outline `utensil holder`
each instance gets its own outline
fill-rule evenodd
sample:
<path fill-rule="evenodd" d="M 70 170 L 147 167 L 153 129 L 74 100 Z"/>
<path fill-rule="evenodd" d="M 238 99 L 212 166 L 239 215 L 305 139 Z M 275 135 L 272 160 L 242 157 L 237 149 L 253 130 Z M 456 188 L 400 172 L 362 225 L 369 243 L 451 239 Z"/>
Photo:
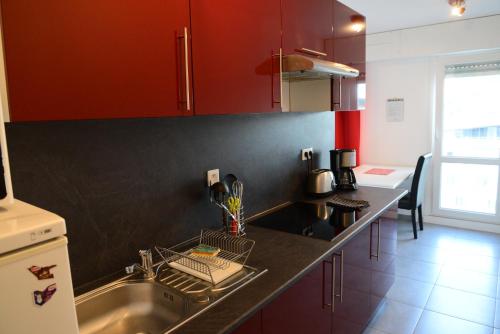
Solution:
<path fill-rule="evenodd" d="M 223 226 L 224 232 L 231 236 L 238 237 L 242 237 L 246 235 L 245 228 L 246 228 L 244 211 L 244 207 L 242 205 L 234 216 L 238 219 L 234 219 L 233 216 L 224 210 L 223 222 Z"/>

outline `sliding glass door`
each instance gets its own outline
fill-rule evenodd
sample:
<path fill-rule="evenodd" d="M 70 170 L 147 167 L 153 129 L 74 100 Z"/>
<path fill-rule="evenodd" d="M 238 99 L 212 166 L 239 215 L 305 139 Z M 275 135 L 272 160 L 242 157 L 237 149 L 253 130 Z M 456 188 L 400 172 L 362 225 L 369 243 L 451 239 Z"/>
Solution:
<path fill-rule="evenodd" d="M 500 175 L 500 62 L 451 65 L 446 65 L 441 92 L 441 108 L 438 108 L 436 128 L 436 152 L 434 161 L 437 175 L 435 189 L 434 212 L 442 216 L 453 218 L 495 223 L 500 223 L 499 189 Z"/>

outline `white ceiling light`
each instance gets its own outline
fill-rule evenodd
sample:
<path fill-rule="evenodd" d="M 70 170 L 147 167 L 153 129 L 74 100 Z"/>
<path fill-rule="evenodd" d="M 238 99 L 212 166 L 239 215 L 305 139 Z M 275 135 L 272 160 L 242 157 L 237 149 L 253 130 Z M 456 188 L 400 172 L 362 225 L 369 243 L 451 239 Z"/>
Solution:
<path fill-rule="evenodd" d="M 465 0 L 448 0 L 448 2 L 452 7 L 451 14 L 454 16 L 463 16 L 464 13 L 466 8 L 465 7 Z"/>

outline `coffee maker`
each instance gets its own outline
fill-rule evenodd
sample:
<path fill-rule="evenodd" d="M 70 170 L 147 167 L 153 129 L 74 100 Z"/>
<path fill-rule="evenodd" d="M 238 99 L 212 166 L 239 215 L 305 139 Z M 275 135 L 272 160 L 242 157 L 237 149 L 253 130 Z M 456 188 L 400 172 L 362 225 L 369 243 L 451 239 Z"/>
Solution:
<path fill-rule="evenodd" d="M 352 168 L 356 166 L 356 149 L 336 149 L 330 151 L 330 157 L 331 169 L 334 175 L 336 184 L 337 184 L 337 189 L 342 190 L 354 190 L 358 189 L 358 184 L 357 186 L 355 175 Z"/>

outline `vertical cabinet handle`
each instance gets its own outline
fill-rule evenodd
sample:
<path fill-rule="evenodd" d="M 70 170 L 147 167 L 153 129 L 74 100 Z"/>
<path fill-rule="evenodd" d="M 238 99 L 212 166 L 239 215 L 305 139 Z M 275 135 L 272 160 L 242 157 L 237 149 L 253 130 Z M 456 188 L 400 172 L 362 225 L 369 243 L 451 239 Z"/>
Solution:
<path fill-rule="evenodd" d="M 341 77 L 339 80 L 339 107 L 342 107 L 342 82 L 343 78 Z"/>
<path fill-rule="evenodd" d="M 331 273 L 332 277 L 331 304 L 331 313 L 334 313 L 335 307 L 335 299 L 336 293 L 335 295 L 336 279 L 336 265 L 335 254 L 333 254 L 332 257 L 332 269 Z"/>
<path fill-rule="evenodd" d="M 335 88 L 333 87 L 332 90 L 332 102 L 333 100 L 332 106 L 334 107 L 336 104 L 340 109 L 342 106 L 342 82 L 343 78 L 341 77 L 337 79 L 334 78 L 333 77 L 331 82 L 333 86 L 335 86 L 335 84 L 338 80 L 338 102 L 335 102 L 335 98 L 334 93 Z M 332 108 L 335 110 L 337 108 Z"/>
<path fill-rule="evenodd" d="M 370 243 L 369 256 L 370 260 L 375 257 L 378 262 L 380 255 L 380 244 L 381 240 L 380 231 L 380 220 L 377 220 L 370 225 L 370 240 L 369 245 Z M 376 254 L 373 254 L 372 251 L 373 228 L 373 224 L 377 226 L 377 241 Z"/>
<path fill-rule="evenodd" d="M 272 106 L 273 108 L 275 104 L 281 104 L 282 94 L 282 79 L 283 63 L 282 48 L 280 48 L 278 54 L 274 54 L 273 50 L 271 53 L 271 88 L 272 92 L 271 93 Z M 274 86 L 274 61 L 275 57 L 279 57 L 279 77 L 280 87 L 279 85 L 280 91 L 280 99 L 278 100 L 275 99 Z"/>
<path fill-rule="evenodd" d="M 186 100 L 186 110 L 189 111 L 191 110 L 190 86 L 189 65 L 189 45 L 188 41 L 189 39 L 188 32 L 188 28 L 184 26 L 183 30 L 183 34 L 177 37 L 180 41 L 180 39 L 184 40 L 184 62 L 185 66 L 184 70 L 185 78 Z M 179 85 L 179 94 L 178 92 L 179 103 L 183 103 L 182 96 L 182 90 Z"/>
<path fill-rule="evenodd" d="M 343 250 L 338 253 L 333 253 L 331 261 L 324 261 L 323 264 L 323 295 L 322 293 L 323 299 L 323 309 L 326 306 L 331 306 L 331 312 L 334 313 L 335 309 L 335 298 L 340 296 L 340 302 L 343 303 L 343 297 L 344 275 L 344 252 Z M 331 296 L 331 304 L 326 304 L 324 298 L 324 273 L 325 263 L 330 263 L 331 265 L 332 285 Z M 339 257 L 340 261 L 340 281 L 339 294 L 336 293 L 336 257 Z"/>
<path fill-rule="evenodd" d="M 190 99 L 190 90 L 189 69 L 189 60 L 188 35 L 188 31 L 187 27 L 184 27 L 184 44 L 185 68 L 185 72 L 186 92 L 186 108 L 189 112 L 191 110 Z"/>
<path fill-rule="evenodd" d="M 343 301 L 343 297 L 344 277 L 344 251 L 342 250 L 341 249 L 340 253 L 334 253 L 333 259 L 334 269 L 335 267 L 335 257 L 339 257 L 340 265 L 340 282 L 339 286 L 340 290 L 339 294 L 335 294 L 335 275 L 333 281 L 332 279 L 332 283 L 334 283 L 332 287 L 332 314 L 334 311 L 334 298 L 339 296 L 341 304 Z"/>

